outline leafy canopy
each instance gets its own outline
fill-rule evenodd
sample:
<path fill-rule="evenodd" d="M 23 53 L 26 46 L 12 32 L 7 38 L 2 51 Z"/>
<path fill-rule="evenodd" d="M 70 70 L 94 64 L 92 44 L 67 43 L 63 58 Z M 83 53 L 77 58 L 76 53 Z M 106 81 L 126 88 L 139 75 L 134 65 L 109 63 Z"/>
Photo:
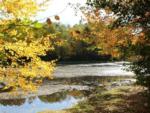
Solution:
<path fill-rule="evenodd" d="M 33 0 L 2 0 L 0 3 L 0 11 L 1 15 L 0 24 L 0 74 L 0 83 L 3 83 L 5 87 L 1 90 L 4 90 L 10 88 L 16 89 L 21 88 L 25 90 L 34 90 L 42 81 L 42 79 L 46 77 L 51 78 L 51 73 L 53 72 L 54 66 L 54 61 L 46 62 L 41 59 L 41 56 L 45 56 L 47 51 L 53 49 L 50 39 L 55 37 L 55 34 L 45 34 L 43 29 L 43 25 L 42 24 L 38 22 L 34 22 L 30 20 L 30 17 L 34 15 L 47 1 L 43 1 L 39 4 L 37 1 Z"/>
<path fill-rule="evenodd" d="M 104 9 L 105 11 L 109 11 L 115 13 L 113 14 L 117 17 L 116 19 L 113 23 L 113 28 L 117 27 L 130 26 L 133 28 L 134 37 L 134 42 L 141 42 L 139 43 L 135 43 L 135 45 L 131 47 L 128 53 L 130 52 L 134 54 L 135 57 L 134 58 L 133 65 L 131 66 L 131 70 L 134 71 L 137 76 L 138 82 L 143 85 L 147 86 L 150 88 L 150 47 L 150 6 L 149 8 L 150 1 L 148 0 L 87 0 L 87 4 L 91 6 L 92 8 L 97 10 Z"/>

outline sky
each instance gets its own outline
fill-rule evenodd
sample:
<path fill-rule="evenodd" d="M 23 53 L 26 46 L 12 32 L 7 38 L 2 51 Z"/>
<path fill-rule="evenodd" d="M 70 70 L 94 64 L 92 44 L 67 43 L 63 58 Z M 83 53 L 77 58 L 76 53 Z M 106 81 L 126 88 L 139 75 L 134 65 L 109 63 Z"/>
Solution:
<path fill-rule="evenodd" d="M 42 22 L 46 21 L 47 18 L 49 18 L 53 21 L 55 22 L 56 20 L 54 19 L 55 15 L 58 15 L 60 18 L 59 22 L 63 24 L 70 25 L 71 25 L 71 26 L 80 22 L 82 16 L 82 18 L 84 17 L 80 10 L 77 10 L 77 14 L 76 15 L 75 11 L 73 7 L 70 6 L 72 5 L 68 5 L 69 3 L 74 4 L 78 4 L 78 3 L 82 6 L 84 6 L 86 2 L 86 0 L 51 0 L 47 7 L 46 7 L 45 11 L 39 12 L 38 13 L 36 17 L 35 16 L 36 20 L 38 20 Z"/>

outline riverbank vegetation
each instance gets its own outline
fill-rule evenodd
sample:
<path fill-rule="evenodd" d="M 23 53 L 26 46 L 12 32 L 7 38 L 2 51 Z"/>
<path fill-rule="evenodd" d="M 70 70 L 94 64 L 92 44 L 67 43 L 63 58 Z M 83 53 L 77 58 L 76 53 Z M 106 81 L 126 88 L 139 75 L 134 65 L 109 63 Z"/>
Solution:
<path fill-rule="evenodd" d="M 78 105 L 71 109 L 71 112 L 76 113 L 101 113 L 138 113 L 148 113 L 150 109 L 149 108 L 149 95 L 143 87 L 139 86 L 122 86 L 124 87 L 115 88 L 111 90 L 101 93 L 101 92 L 93 94 L 91 97 L 89 97 L 87 101 L 79 103 Z M 97 91 L 99 91 L 98 89 Z"/>
<path fill-rule="evenodd" d="M 65 110 L 61 111 L 44 111 L 39 113 L 148 113 L 150 112 L 149 105 L 149 98 L 150 98 L 149 94 L 146 89 L 146 88 L 139 86 L 133 85 L 131 86 L 123 86 L 111 89 L 112 90 L 101 91 L 98 87 L 87 99 L 87 100 L 81 102 L 77 105 L 70 109 Z"/>

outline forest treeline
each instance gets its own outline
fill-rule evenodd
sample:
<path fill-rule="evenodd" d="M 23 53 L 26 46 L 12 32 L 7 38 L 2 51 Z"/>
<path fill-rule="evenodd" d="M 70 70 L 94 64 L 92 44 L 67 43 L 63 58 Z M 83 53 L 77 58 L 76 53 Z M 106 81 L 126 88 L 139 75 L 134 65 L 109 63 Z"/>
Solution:
<path fill-rule="evenodd" d="M 57 36 L 50 41 L 54 43 L 53 44 L 54 49 L 49 51 L 47 51 L 47 55 L 43 57 L 41 57 L 45 60 L 51 60 L 56 59 L 59 61 L 82 61 L 80 60 L 87 61 L 91 60 L 96 61 L 106 61 L 117 60 L 117 58 L 111 56 L 111 54 L 109 54 L 101 53 L 101 48 L 97 44 L 95 39 L 97 38 L 93 35 L 90 33 L 93 31 L 89 24 L 82 24 L 82 23 L 74 25 L 75 26 L 69 26 L 57 23 L 53 23 L 50 25 L 46 24 L 48 23 L 47 22 L 43 23 L 43 26 L 40 31 L 43 29 L 45 32 L 55 34 Z"/>

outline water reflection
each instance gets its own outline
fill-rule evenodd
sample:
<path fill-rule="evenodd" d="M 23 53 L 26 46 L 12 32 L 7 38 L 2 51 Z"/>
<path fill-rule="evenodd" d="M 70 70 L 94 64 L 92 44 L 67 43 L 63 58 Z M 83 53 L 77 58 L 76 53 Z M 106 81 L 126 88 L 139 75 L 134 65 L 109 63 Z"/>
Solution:
<path fill-rule="evenodd" d="M 123 80 L 127 78 L 133 78 L 130 76 L 125 76 L 128 75 L 133 75 L 132 73 L 121 70 L 123 66 L 122 63 L 96 63 L 92 64 L 85 64 L 65 65 L 60 65 L 54 74 L 56 78 L 52 80 L 45 80 L 44 83 L 46 85 L 69 85 L 69 88 L 71 85 L 88 86 L 92 87 L 99 86 L 105 86 L 105 85 L 115 81 L 119 81 Z M 78 91 L 82 89 L 79 87 L 75 88 L 70 91 L 63 90 L 62 92 L 54 93 L 50 95 L 45 95 L 37 97 L 32 97 L 25 99 L 18 99 L 4 100 L 0 100 L 0 113 L 35 113 L 46 110 L 59 110 L 68 108 L 72 107 L 72 105 L 76 104 L 85 97 L 89 96 L 91 92 L 90 90 Z M 117 82 L 112 84 L 116 86 Z"/>
<path fill-rule="evenodd" d="M 15 99 L 12 99 L 8 100 L 0 100 L 0 104 L 4 106 L 11 106 L 15 105 L 16 106 L 20 106 L 24 104 L 25 103 L 25 99 L 17 99 L 13 100 Z"/>
<path fill-rule="evenodd" d="M 83 76 L 79 77 L 75 77 L 65 78 L 66 77 L 62 78 L 53 78 L 55 79 L 48 81 L 50 80 L 45 80 L 45 83 L 52 84 L 56 84 L 54 85 L 59 84 L 74 85 L 82 85 L 95 86 L 104 85 L 111 82 L 118 81 L 126 79 L 133 78 L 132 76 Z"/>
<path fill-rule="evenodd" d="M 70 91 L 71 90 L 65 91 L 54 93 L 50 95 L 46 95 L 35 97 L 31 97 L 26 99 L 22 99 L 0 100 L 0 113 L 35 113 L 46 110 L 59 110 L 69 108 L 78 103 L 78 101 L 79 101 L 86 97 L 90 95 L 91 91 L 92 90 L 85 90 L 79 91 L 79 89 L 73 89 Z M 63 78 L 58 78 L 51 81 L 44 81 L 48 83 L 48 84 L 52 84 L 56 83 L 60 84 L 77 85 L 77 84 L 83 86 L 81 85 L 97 86 L 100 84 L 105 84 L 110 83 L 116 81 L 121 81 L 130 77 L 120 76 L 115 76 L 110 77 L 103 76 L 105 77 L 88 76 L 86 76 L 84 77 Z"/>
<path fill-rule="evenodd" d="M 42 111 L 46 109 L 47 110 L 59 110 L 68 108 L 72 106 L 73 105 L 78 103 L 78 101 L 82 100 L 85 95 L 81 92 L 85 92 L 83 91 L 63 91 L 65 92 L 61 92 L 55 93 L 51 95 L 47 95 L 36 97 L 31 97 L 27 99 L 23 99 L 7 100 L 0 100 L 0 113 L 36 113 Z"/>
<path fill-rule="evenodd" d="M 46 103 L 53 103 L 62 101 L 66 99 L 68 95 L 67 96 L 67 92 L 62 92 L 64 93 L 55 93 L 51 95 L 46 95 L 37 97 L 43 102 Z"/>

